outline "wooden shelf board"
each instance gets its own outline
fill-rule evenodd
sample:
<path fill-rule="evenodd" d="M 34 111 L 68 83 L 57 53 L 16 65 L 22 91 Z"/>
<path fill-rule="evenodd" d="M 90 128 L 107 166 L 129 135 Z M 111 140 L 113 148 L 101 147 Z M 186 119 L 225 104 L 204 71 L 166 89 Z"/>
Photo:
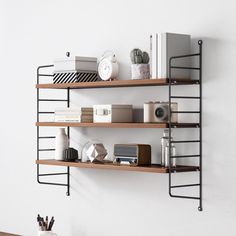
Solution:
<path fill-rule="evenodd" d="M 46 84 L 36 84 L 36 88 L 47 89 L 64 89 L 69 88 L 74 89 L 78 89 L 99 88 L 105 88 L 124 87 L 128 87 L 149 86 L 165 86 L 169 84 L 169 80 L 167 79 L 147 79 L 145 80 L 125 80 L 105 81 L 88 82 L 74 83 L 70 83 L 54 84 L 50 83 Z M 172 84 L 175 85 L 186 85 L 199 84 L 199 80 L 181 79 L 172 79 Z"/>
<path fill-rule="evenodd" d="M 4 232 L 0 232 L 0 236 L 21 236 L 19 235 L 13 234 Z"/>
<path fill-rule="evenodd" d="M 169 126 L 168 123 L 88 123 L 70 122 L 36 122 L 36 126 L 42 126 L 61 127 L 94 127 L 113 128 L 166 128 Z M 199 124 L 197 123 L 174 123 L 172 127 L 177 128 L 194 128 L 198 127 Z"/>
<path fill-rule="evenodd" d="M 102 169 L 116 170 L 129 171 L 143 172 L 160 173 L 167 173 L 169 172 L 168 168 L 162 167 L 161 166 L 157 164 L 153 164 L 149 166 L 131 166 L 110 164 L 97 164 L 89 163 L 73 162 L 69 162 L 53 160 L 36 160 L 36 164 L 44 165 L 61 166 L 65 166 L 83 168 Z M 174 171 L 179 172 L 184 172 L 195 171 L 199 170 L 199 167 L 193 166 L 177 166 L 174 170 Z"/>

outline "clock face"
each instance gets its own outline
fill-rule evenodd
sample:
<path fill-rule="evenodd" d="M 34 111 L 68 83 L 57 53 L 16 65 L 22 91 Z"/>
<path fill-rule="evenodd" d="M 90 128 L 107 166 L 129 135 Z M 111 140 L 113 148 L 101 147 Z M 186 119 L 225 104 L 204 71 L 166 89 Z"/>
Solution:
<path fill-rule="evenodd" d="M 102 80 L 109 80 L 111 78 L 112 72 L 112 62 L 111 64 L 110 60 L 104 59 L 99 63 L 98 70 L 99 76 L 100 76 Z"/>

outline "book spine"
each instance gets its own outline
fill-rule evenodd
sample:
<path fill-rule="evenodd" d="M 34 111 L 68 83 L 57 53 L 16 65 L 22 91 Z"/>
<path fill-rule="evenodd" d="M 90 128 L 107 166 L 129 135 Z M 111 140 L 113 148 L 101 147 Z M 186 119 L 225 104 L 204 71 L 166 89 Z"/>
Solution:
<path fill-rule="evenodd" d="M 168 33 L 163 33 L 162 36 L 162 64 L 163 62 L 162 67 L 162 74 L 163 78 L 168 78 L 168 55 L 167 57 L 168 53 Z"/>
<path fill-rule="evenodd" d="M 82 107 L 81 110 L 82 111 L 93 111 L 93 108 L 86 107 Z"/>
<path fill-rule="evenodd" d="M 152 73 L 153 75 L 152 67 L 153 69 L 152 60 L 153 62 L 152 56 L 153 52 L 152 51 L 153 45 L 152 44 L 153 40 L 153 36 L 151 33 L 150 38 L 150 49 L 149 53 L 150 57 L 150 78 L 152 79 L 153 78 Z"/>
<path fill-rule="evenodd" d="M 151 78 L 154 79 L 158 78 L 157 63 L 157 51 L 158 35 L 155 33 L 150 36 L 150 58 L 151 62 L 150 60 L 151 70 L 150 68 L 151 74 Z"/>

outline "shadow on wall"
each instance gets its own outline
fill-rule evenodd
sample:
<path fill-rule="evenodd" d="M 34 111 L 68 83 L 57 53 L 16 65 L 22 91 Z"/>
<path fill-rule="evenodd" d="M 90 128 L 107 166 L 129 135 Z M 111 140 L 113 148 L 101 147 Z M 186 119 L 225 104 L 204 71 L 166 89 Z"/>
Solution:
<path fill-rule="evenodd" d="M 217 81 L 215 80 L 220 80 L 224 76 L 223 71 L 224 70 L 217 70 L 217 68 L 222 68 L 222 66 L 224 58 L 222 58 L 221 53 L 224 49 L 224 45 L 222 44 L 222 40 L 218 39 L 205 37 L 200 37 L 202 38 L 192 38 L 192 52 L 198 52 L 198 41 L 199 39 L 203 40 L 202 53 L 203 73 L 203 84 L 207 83 L 212 80 Z M 197 61 L 194 61 L 194 66 L 196 62 Z M 227 59 L 226 57 L 225 60 Z"/>
<path fill-rule="evenodd" d="M 121 61 L 119 61 L 119 72 L 118 79 L 121 80 L 127 80 L 131 78 L 131 62 L 129 63 L 125 63 Z"/>

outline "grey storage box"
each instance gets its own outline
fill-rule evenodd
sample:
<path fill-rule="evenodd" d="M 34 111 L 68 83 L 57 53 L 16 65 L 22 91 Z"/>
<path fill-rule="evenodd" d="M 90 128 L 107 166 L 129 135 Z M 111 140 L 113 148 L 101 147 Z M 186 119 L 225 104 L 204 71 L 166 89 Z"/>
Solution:
<path fill-rule="evenodd" d="M 54 62 L 54 72 L 76 71 L 97 72 L 97 58 L 93 57 L 82 57 L 77 56 L 73 57 L 68 57 L 60 59 L 56 59 Z"/>
<path fill-rule="evenodd" d="M 77 57 L 67 57 L 62 59 L 58 59 L 54 61 L 54 68 L 53 83 L 69 83 L 88 82 L 93 82 L 98 80 L 97 65 L 97 58 L 93 57 L 81 57 L 75 56 Z"/>
<path fill-rule="evenodd" d="M 133 115 L 132 112 L 132 105 L 118 105 L 110 104 L 108 105 L 95 105 L 93 106 L 94 122 L 97 123 L 103 122 L 106 123 L 128 123 L 132 122 Z"/>

